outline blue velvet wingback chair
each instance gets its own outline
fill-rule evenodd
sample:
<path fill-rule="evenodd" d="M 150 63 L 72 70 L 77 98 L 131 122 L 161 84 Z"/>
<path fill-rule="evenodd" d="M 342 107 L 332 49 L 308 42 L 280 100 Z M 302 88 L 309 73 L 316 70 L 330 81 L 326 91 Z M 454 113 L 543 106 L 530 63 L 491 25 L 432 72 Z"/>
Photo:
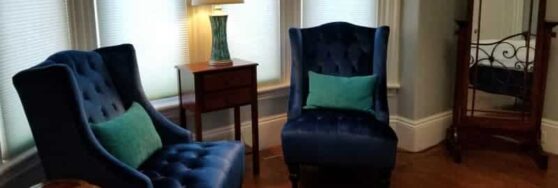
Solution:
<path fill-rule="evenodd" d="M 157 112 L 146 98 L 141 84 L 133 45 L 124 45 L 102 48 L 91 52 L 65 51 L 53 55 L 44 62 L 36 66 L 18 73 L 13 80 L 22 102 L 30 125 L 44 170 L 48 179 L 81 179 L 102 187 L 135 188 L 168 188 L 172 187 L 205 188 L 239 188 L 242 182 L 244 161 L 243 145 L 236 142 L 210 142 L 200 143 L 192 141 L 190 132 L 176 125 Z M 96 139 L 89 126 L 90 124 L 106 121 L 123 113 L 134 102 L 141 104 L 149 114 L 163 142 L 163 148 L 154 154 L 137 169 L 131 168 L 110 155 Z"/>
<path fill-rule="evenodd" d="M 282 131 L 282 143 L 285 160 L 289 168 L 290 178 L 294 187 L 298 187 L 299 171 L 299 165 L 309 165 L 333 167 L 362 168 L 374 170 L 380 175 L 379 184 L 383 186 L 389 185 L 390 171 L 394 168 L 397 142 L 397 137 L 389 125 L 389 115 L 387 99 L 386 70 L 387 47 L 389 32 L 389 27 L 370 28 L 358 26 L 343 22 L 334 22 L 311 28 L 302 29 L 292 28 L 289 31 L 292 50 L 292 64 L 290 94 L 288 112 L 288 120 Z M 375 115 L 368 113 L 352 111 L 325 109 L 307 110 L 303 109 L 308 93 L 308 71 L 337 76 L 359 76 L 375 74 L 379 77 L 373 98 Z"/>

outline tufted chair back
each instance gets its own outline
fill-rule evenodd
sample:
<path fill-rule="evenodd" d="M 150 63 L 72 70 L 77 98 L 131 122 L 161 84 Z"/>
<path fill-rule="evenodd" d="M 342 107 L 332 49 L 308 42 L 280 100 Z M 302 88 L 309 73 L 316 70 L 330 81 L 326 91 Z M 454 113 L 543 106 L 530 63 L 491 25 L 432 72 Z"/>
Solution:
<path fill-rule="evenodd" d="M 312 71 L 323 74 L 339 76 L 359 76 L 376 74 L 378 78 L 374 100 L 374 105 L 377 119 L 381 121 L 387 122 L 389 116 L 387 102 L 386 69 L 387 45 L 389 33 L 389 27 L 370 28 L 358 26 L 344 22 L 334 22 L 311 28 L 304 29 L 292 28 L 289 31 L 292 53 L 291 88 L 289 102 L 289 119 L 295 118 L 303 112 L 302 108 L 305 104 L 308 93 L 308 72 Z"/>
<path fill-rule="evenodd" d="M 152 187 L 150 179 L 145 175 L 121 162 L 108 153 L 98 142 L 90 128 L 91 124 L 109 120 L 122 114 L 134 101 L 142 105 L 150 117 L 165 146 L 180 143 L 187 143 L 192 142 L 190 132 L 177 126 L 155 110 L 145 96 L 140 80 L 134 47 L 129 44 L 107 47 L 88 52 L 76 51 L 65 51 L 54 54 L 45 61 L 34 67 L 22 71 L 14 76 L 13 81 L 22 103 L 34 138 L 44 171 L 48 179 L 81 179 L 90 182 L 94 182 L 102 187 Z"/>
<path fill-rule="evenodd" d="M 79 92 L 81 92 L 79 96 L 83 101 L 84 110 L 88 123 L 100 123 L 111 119 L 121 114 L 126 111 L 118 93 L 114 86 L 112 79 L 108 72 L 108 71 L 103 62 L 101 55 L 95 52 L 71 51 L 65 51 L 54 54 L 46 60 L 44 65 L 59 64 L 67 66 L 75 78 Z"/>

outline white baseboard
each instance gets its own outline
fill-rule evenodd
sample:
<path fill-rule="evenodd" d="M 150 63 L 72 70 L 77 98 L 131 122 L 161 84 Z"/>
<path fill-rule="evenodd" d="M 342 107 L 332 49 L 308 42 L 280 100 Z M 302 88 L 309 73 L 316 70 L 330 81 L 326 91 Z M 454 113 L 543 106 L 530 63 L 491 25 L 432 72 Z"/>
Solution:
<path fill-rule="evenodd" d="M 451 111 L 437 114 L 418 120 L 412 120 L 398 116 L 390 116 L 390 125 L 394 130 L 398 136 L 399 140 L 399 148 L 407 151 L 416 152 L 422 151 L 438 144 L 444 140 L 446 129 L 451 125 L 452 119 L 452 114 Z M 260 150 L 281 145 L 280 134 L 281 130 L 287 120 L 287 115 L 284 114 L 277 115 L 268 117 L 260 118 L 259 125 Z M 223 127 L 202 132 L 207 140 L 219 140 L 232 139 L 234 132 L 233 125 Z M 249 121 L 242 123 L 242 139 L 247 145 L 251 145 L 251 126 Z"/>
<path fill-rule="evenodd" d="M 452 121 L 452 115 L 451 111 L 437 114 L 424 118 L 417 120 L 412 120 L 404 117 L 396 116 L 390 116 L 390 123 L 392 127 L 395 131 L 399 139 L 399 143 L 398 146 L 400 149 L 412 152 L 419 152 L 434 146 L 438 144 L 444 140 L 445 136 L 446 129 L 451 125 Z"/>
<path fill-rule="evenodd" d="M 541 140 L 542 146 L 544 151 L 551 153 L 555 155 L 558 155 L 558 121 L 551 120 L 549 119 L 545 119 L 543 118 L 541 126 Z"/>
<path fill-rule="evenodd" d="M 450 111 L 441 113 L 417 120 L 412 120 L 398 116 L 390 116 L 390 122 L 391 126 L 395 131 L 399 139 L 399 143 L 398 147 L 401 149 L 412 152 L 419 152 L 434 146 L 445 140 L 446 130 L 452 123 L 452 112 Z M 558 121 L 543 118 L 541 126 L 541 143 L 544 151 L 558 156 Z"/>
<path fill-rule="evenodd" d="M 287 120 L 287 114 L 282 114 L 260 118 L 258 124 L 259 132 L 259 149 L 261 150 L 281 145 L 280 132 Z M 223 127 L 210 130 L 203 131 L 204 139 L 211 140 L 232 140 L 234 136 L 234 129 L 233 125 Z M 252 145 L 252 134 L 251 127 L 251 121 L 241 122 L 241 136 L 243 142 L 250 146 Z"/>

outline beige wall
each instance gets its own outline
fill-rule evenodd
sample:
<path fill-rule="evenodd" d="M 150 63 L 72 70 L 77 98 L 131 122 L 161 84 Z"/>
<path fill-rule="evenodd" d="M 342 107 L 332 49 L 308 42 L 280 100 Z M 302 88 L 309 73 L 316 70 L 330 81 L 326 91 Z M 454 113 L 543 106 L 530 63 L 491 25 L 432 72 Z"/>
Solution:
<path fill-rule="evenodd" d="M 419 63 L 415 62 L 418 52 L 417 48 L 419 41 L 419 7 L 420 1 L 414 0 L 402 0 L 401 30 L 400 59 L 400 73 L 401 77 L 400 80 L 401 88 L 398 93 L 398 99 L 399 109 L 398 115 L 410 118 L 415 118 L 414 110 L 415 112 L 415 94 L 416 90 L 414 81 L 416 76 L 415 67 Z"/>
<path fill-rule="evenodd" d="M 456 44 L 456 38 L 454 34 L 455 29 L 456 7 L 456 0 L 403 0 L 401 52 L 401 89 L 399 95 L 399 115 L 406 118 L 413 119 L 419 119 L 452 109 L 454 71 Z"/>

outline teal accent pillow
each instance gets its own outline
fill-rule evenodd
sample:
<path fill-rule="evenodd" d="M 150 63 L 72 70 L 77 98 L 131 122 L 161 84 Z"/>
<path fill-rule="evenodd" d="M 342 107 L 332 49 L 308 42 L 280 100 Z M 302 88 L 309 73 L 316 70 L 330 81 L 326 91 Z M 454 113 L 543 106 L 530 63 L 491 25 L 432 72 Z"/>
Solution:
<path fill-rule="evenodd" d="M 335 76 L 320 74 L 310 71 L 309 72 L 309 91 L 306 103 L 305 109 L 328 108 L 363 111 L 373 113 L 373 95 L 376 84 L 377 75 L 347 77 Z"/>
<path fill-rule="evenodd" d="M 92 125 L 92 129 L 96 137 L 103 147 L 111 154 L 122 162 L 136 169 L 156 151 L 162 148 L 162 142 L 149 116 L 143 107 L 139 104 L 134 102 L 126 112 L 119 116 L 108 121 Z"/>

